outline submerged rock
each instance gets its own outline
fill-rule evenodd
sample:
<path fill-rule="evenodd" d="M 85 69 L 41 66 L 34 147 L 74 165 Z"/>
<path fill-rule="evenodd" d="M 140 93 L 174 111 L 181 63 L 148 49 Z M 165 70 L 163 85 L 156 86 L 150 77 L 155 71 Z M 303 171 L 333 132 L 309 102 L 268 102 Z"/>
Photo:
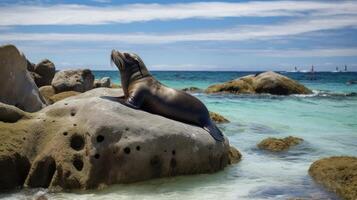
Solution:
<path fill-rule="evenodd" d="M 270 72 L 259 73 L 261 74 L 251 75 L 245 76 L 235 80 L 230 81 L 225 83 L 213 85 L 207 88 L 206 91 L 208 93 L 216 93 L 223 92 L 237 94 L 246 93 L 250 94 L 261 93 L 267 93 L 277 95 L 303 94 L 310 94 L 313 92 L 301 84 L 287 77 L 277 73 L 269 71 Z"/>
<path fill-rule="evenodd" d="M 214 122 L 218 124 L 223 123 L 229 123 L 230 121 L 221 115 L 217 113 L 213 112 L 210 111 L 209 113 L 210 117 Z"/>
<path fill-rule="evenodd" d="M 287 150 L 291 147 L 299 144 L 304 141 L 303 140 L 303 139 L 291 136 L 283 138 L 282 139 L 270 137 L 265 139 L 258 144 L 258 148 L 274 152 L 278 152 L 282 151 Z"/>
<path fill-rule="evenodd" d="M 321 159 L 315 162 L 310 166 L 309 173 L 315 181 L 321 184 L 329 190 L 339 195 L 342 199 L 349 200 L 353 200 L 357 199 L 357 157 L 339 156 L 341 157 L 333 157 Z"/>
<path fill-rule="evenodd" d="M 33 114 L 23 113 L 24 117 L 16 119 L 11 123 L 0 122 L 0 185 L 0 189 L 18 187 L 24 185 L 30 187 L 43 187 L 57 190 L 66 189 L 79 189 L 100 188 L 107 185 L 118 183 L 127 183 L 161 177 L 201 173 L 210 173 L 223 169 L 227 164 L 239 161 L 240 154 L 230 148 L 227 137 L 224 142 L 216 142 L 203 128 L 179 122 L 139 110 L 132 109 L 117 102 L 117 97 L 123 95 L 122 89 L 98 88 L 76 96 L 65 99 L 47 107 Z M 18 111 L 12 106 L 13 112 Z"/>
<path fill-rule="evenodd" d="M 230 147 L 228 156 L 229 158 L 229 164 L 233 164 L 237 163 L 241 160 L 242 156 L 241 154 L 235 147 L 231 146 Z"/>
<path fill-rule="evenodd" d="M 92 70 L 86 69 L 80 69 L 76 70 L 66 70 L 60 71 L 55 74 L 55 76 L 52 81 L 52 85 L 56 92 L 57 93 L 68 91 L 84 92 L 92 89 L 93 87 L 94 80 L 94 76 L 91 71 Z"/>
<path fill-rule="evenodd" d="M 203 90 L 199 88 L 195 87 L 190 87 L 186 88 L 183 88 L 182 91 L 189 92 L 202 92 Z"/>
<path fill-rule="evenodd" d="M 94 88 L 104 87 L 109 88 L 111 87 L 111 81 L 110 77 L 104 77 L 99 80 L 95 80 L 94 83 Z"/>
<path fill-rule="evenodd" d="M 16 47 L 12 45 L 6 45 L 0 47 L 0 101 L 7 104 L 14 105 L 19 108 L 25 111 L 32 112 L 42 109 L 45 105 L 40 95 L 37 87 L 27 70 L 27 61 L 24 55 L 20 53 Z"/>

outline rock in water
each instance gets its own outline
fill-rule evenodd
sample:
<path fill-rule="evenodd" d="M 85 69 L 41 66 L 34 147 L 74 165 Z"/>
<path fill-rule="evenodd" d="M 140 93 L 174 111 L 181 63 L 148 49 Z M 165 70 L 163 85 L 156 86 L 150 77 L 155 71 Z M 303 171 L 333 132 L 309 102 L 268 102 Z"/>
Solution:
<path fill-rule="evenodd" d="M 51 83 L 54 77 L 55 73 L 55 66 L 50 60 L 46 59 L 44 60 L 43 60 L 34 67 L 34 72 L 39 76 L 35 76 L 35 78 L 34 79 L 37 86 L 40 87 L 47 85 L 51 85 Z"/>
<path fill-rule="evenodd" d="M 107 88 L 111 87 L 111 81 L 110 77 L 104 77 L 99 80 L 95 80 L 94 83 L 94 88 L 105 87 Z"/>
<path fill-rule="evenodd" d="M 37 87 L 27 70 L 27 61 L 25 57 L 18 50 L 15 46 L 11 45 L 0 46 L 0 101 L 7 104 L 14 105 L 19 108 L 25 111 L 32 112 L 42 109 L 45 105 L 40 95 Z"/>
<path fill-rule="evenodd" d="M 310 166 L 309 173 L 315 181 L 321 184 L 329 190 L 336 193 L 341 197 L 346 200 L 357 200 L 357 157 L 339 156 L 341 157 L 334 157 L 326 158 L 316 161 Z"/>
<path fill-rule="evenodd" d="M 52 81 L 52 85 L 57 93 L 68 91 L 84 92 L 92 89 L 93 87 L 94 80 L 94 76 L 91 71 L 92 70 L 86 69 L 79 69 L 77 70 L 66 70 L 60 71 L 55 74 L 55 76 Z"/>
<path fill-rule="evenodd" d="M 269 71 L 270 72 L 259 73 L 261 74 L 251 75 L 245 76 L 235 80 L 230 81 L 225 83 L 213 85 L 207 88 L 206 91 L 208 93 L 216 93 L 223 92 L 237 94 L 245 93 L 248 94 L 263 93 L 267 93 L 277 95 L 303 94 L 310 94 L 313 92 L 301 84 L 287 77 L 277 73 Z"/>
<path fill-rule="evenodd" d="M 227 123 L 231 122 L 230 121 L 221 115 L 217 113 L 209 111 L 210 118 L 217 124 Z"/>
<path fill-rule="evenodd" d="M 303 142 L 303 139 L 295 137 L 290 136 L 281 139 L 275 138 L 270 137 L 265 139 L 258 144 L 258 148 L 274 152 L 278 152 L 286 150 L 288 150 L 290 147 L 295 146 Z"/>
<path fill-rule="evenodd" d="M 117 97 L 123 95 L 122 89 L 98 88 L 76 96 L 65 99 L 47 107 L 36 113 L 31 114 L 25 113 L 23 117 L 14 123 L 6 123 L 0 122 L 0 181 L 0 189 L 25 185 L 32 187 L 43 187 L 53 189 L 78 189 L 99 188 L 110 184 L 135 182 L 154 178 L 190 174 L 215 172 L 234 162 L 240 156 L 235 152 L 229 154 L 231 150 L 227 138 L 222 142 L 217 142 L 202 128 L 172 120 L 163 117 L 127 107 L 117 101 Z"/>

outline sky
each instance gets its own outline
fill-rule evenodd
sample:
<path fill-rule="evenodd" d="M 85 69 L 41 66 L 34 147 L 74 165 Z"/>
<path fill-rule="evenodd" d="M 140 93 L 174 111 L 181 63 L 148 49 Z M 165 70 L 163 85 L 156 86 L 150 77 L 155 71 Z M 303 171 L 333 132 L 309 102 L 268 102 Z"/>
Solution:
<path fill-rule="evenodd" d="M 257 1 L 193 1 L 181 0 L 177 1 L 125 0 L 118 1 L 112 0 L 71 1 L 63 0 L 50 1 L 44 0 L 24 1 L 0 0 L 0 44 L 14 44 L 23 52 L 30 61 L 35 63 L 47 58 L 54 62 L 57 69 L 80 68 L 89 68 L 95 70 L 117 70 L 110 63 L 110 53 L 112 49 L 128 52 L 135 52 L 141 57 L 150 70 L 190 70 L 231 71 L 263 71 L 267 70 L 290 71 L 296 66 L 301 70 L 309 70 L 313 64 L 316 71 L 333 71 L 338 66 L 341 70 L 346 64 L 349 71 L 357 71 L 357 1 L 307 1 L 301 0 L 295 1 L 273 0 Z"/>

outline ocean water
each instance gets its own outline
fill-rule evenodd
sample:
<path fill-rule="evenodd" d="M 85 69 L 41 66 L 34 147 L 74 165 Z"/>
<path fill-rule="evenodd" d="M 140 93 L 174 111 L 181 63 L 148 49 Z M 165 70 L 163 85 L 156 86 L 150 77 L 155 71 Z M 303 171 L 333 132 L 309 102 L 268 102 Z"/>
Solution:
<path fill-rule="evenodd" d="M 272 95 L 237 95 L 221 94 L 209 95 L 202 93 L 193 94 L 205 103 L 209 110 L 220 113 L 232 122 L 219 126 L 228 137 L 231 144 L 239 149 L 243 156 L 241 163 L 230 166 L 218 173 L 157 179 L 128 185 L 117 184 L 99 191 L 95 190 L 83 192 L 63 193 L 50 193 L 43 189 L 21 190 L 0 195 L 0 198 L 13 199 L 28 199 L 45 193 L 50 199 L 183 199 L 281 199 L 297 198 L 338 199 L 335 195 L 328 192 L 312 181 L 308 174 L 309 167 L 312 162 L 323 157 L 343 155 L 357 156 L 357 84 L 347 86 L 346 82 L 350 80 L 357 80 L 357 73 L 315 73 L 314 81 L 309 73 L 283 73 L 314 90 L 314 95 L 294 95 L 281 97 Z M 151 72 L 155 77 L 163 83 L 173 88 L 198 87 L 203 89 L 212 84 L 226 81 L 256 72 Z M 262 139 L 269 137 L 284 137 L 290 135 L 300 137 L 305 140 L 302 144 L 292 148 L 288 152 L 278 153 L 271 153 L 258 150 L 256 146 Z M 119 83 L 118 72 L 112 71 L 94 71 L 96 78 L 110 76 L 114 82 Z"/>

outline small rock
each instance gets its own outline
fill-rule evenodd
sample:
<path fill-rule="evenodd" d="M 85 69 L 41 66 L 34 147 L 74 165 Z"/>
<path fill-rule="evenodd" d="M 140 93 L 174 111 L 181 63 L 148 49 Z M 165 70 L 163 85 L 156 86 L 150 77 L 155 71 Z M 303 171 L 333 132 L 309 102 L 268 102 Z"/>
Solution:
<path fill-rule="evenodd" d="M 300 144 L 303 140 L 303 139 L 291 136 L 281 139 L 275 138 L 270 137 L 265 139 L 258 144 L 258 148 L 274 152 L 278 152 L 287 150 L 291 147 Z"/>
<path fill-rule="evenodd" d="M 121 85 L 113 83 L 111 84 L 111 88 L 122 88 Z"/>
<path fill-rule="evenodd" d="M 321 159 L 315 162 L 310 166 L 309 171 L 310 176 L 317 182 L 338 195 L 343 199 L 348 200 L 357 200 L 357 157 L 340 156 L 338 157 L 332 157 Z"/>
<path fill-rule="evenodd" d="M 94 88 L 104 87 L 109 88 L 110 88 L 111 84 L 111 80 L 110 77 L 103 77 L 103 78 L 99 80 L 95 80 L 94 83 Z"/>
<path fill-rule="evenodd" d="M 93 88 L 94 79 L 94 75 L 92 74 L 91 70 L 87 69 L 79 69 L 77 70 L 66 70 L 60 71 L 55 74 L 55 76 L 52 81 L 52 85 L 57 93 L 68 91 L 84 92 L 89 90 Z"/>
<path fill-rule="evenodd" d="M 202 90 L 202 89 L 195 87 L 189 87 L 187 88 L 183 88 L 182 91 L 189 92 L 201 92 Z"/>
<path fill-rule="evenodd" d="M 34 79 L 36 84 L 39 87 L 47 85 L 51 85 L 52 80 L 54 77 L 56 71 L 55 70 L 55 66 L 50 60 L 46 59 L 40 62 L 34 67 L 34 71 L 32 71 L 38 75 L 37 77 L 36 75 Z"/>
<path fill-rule="evenodd" d="M 229 123 L 230 121 L 221 115 L 217 113 L 209 111 L 210 118 L 216 123 L 218 124 L 225 123 Z"/>
<path fill-rule="evenodd" d="M 235 147 L 231 146 L 230 147 L 228 156 L 229 160 L 229 164 L 233 164 L 237 163 L 241 160 L 242 156 L 241 154 Z"/>

